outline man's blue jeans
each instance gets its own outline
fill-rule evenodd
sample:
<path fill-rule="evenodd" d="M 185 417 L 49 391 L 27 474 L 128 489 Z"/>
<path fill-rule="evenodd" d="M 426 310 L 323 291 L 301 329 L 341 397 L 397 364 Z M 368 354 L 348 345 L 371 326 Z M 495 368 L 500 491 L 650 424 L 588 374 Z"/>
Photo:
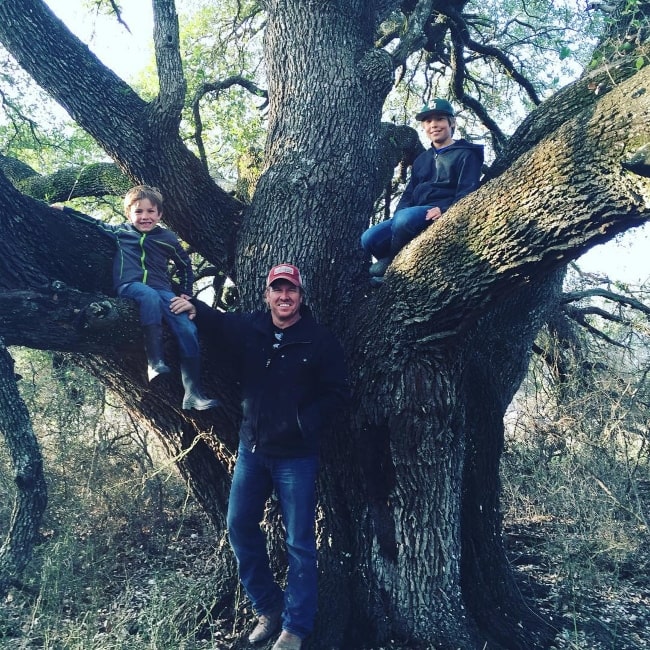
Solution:
<path fill-rule="evenodd" d="M 267 615 L 282 608 L 284 597 L 283 629 L 304 638 L 312 631 L 317 607 L 317 554 L 315 536 L 316 481 L 319 463 L 317 456 L 293 458 L 277 458 L 251 452 L 240 444 L 230 492 L 227 520 L 230 542 L 237 561 L 240 579 L 257 613 Z M 274 490 L 280 505 L 285 530 L 288 565 L 287 581 L 284 596 L 271 571 L 267 549 L 266 537 L 260 526 L 264 513 L 265 505 Z"/>
<path fill-rule="evenodd" d="M 170 301 L 176 295 L 171 291 L 153 288 L 143 283 L 133 282 L 119 286 L 117 290 L 118 296 L 129 298 L 136 301 L 139 305 L 140 321 L 143 326 L 158 325 L 164 320 L 168 325 L 178 342 L 181 357 L 199 357 L 200 351 L 196 326 L 189 318 L 187 313 L 175 314 L 170 310 Z"/>
<path fill-rule="evenodd" d="M 378 259 L 393 257 L 410 241 L 429 226 L 432 222 L 425 219 L 426 212 L 433 206 L 428 205 L 404 208 L 396 212 L 392 218 L 379 223 L 371 227 L 361 235 L 361 246 L 368 253 Z"/>

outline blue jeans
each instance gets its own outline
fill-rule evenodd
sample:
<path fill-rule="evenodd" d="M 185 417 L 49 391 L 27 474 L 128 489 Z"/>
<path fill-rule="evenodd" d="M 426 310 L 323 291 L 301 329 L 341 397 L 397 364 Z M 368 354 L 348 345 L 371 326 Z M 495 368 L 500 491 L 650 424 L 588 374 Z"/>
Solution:
<path fill-rule="evenodd" d="M 317 606 L 317 555 L 315 534 L 316 482 L 319 463 L 318 457 L 279 458 L 253 453 L 240 444 L 230 492 L 227 520 L 230 542 L 237 561 L 240 580 L 257 613 L 267 615 L 284 606 L 282 617 L 284 629 L 304 639 L 313 629 Z M 265 535 L 260 526 L 264 513 L 265 505 L 273 490 L 278 498 L 285 530 L 288 566 L 285 594 L 274 579 L 270 566 Z"/>
<path fill-rule="evenodd" d="M 378 259 L 390 257 L 394 257 L 405 245 L 429 226 L 432 222 L 425 219 L 426 212 L 433 206 L 428 205 L 404 208 L 395 212 L 392 218 L 379 223 L 371 227 L 361 235 L 361 247 L 368 253 Z"/>
<path fill-rule="evenodd" d="M 117 292 L 119 296 L 135 300 L 139 304 L 140 321 L 143 326 L 158 325 L 165 321 L 174 335 L 178 343 L 181 357 L 199 357 L 200 351 L 196 326 L 189 318 L 188 313 L 174 314 L 170 309 L 170 301 L 176 295 L 171 291 L 160 289 L 155 289 L 143 283 L 136 282 L 119 285 Z"/>

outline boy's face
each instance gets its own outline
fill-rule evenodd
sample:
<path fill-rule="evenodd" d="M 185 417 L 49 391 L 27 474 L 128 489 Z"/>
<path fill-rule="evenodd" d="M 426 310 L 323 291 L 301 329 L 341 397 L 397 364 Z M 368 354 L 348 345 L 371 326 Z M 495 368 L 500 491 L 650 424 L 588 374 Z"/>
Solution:
<path fill-rule="evenodd" d="M 132 225 L 140 232 L 148 232 L 156 227 L 162 216 L 162 212 L 159 211 L 157 206 L 148 199 L 144 198 L 134 202 L 129 209 L 128 218 Z"/>
<path fill-rule="evenodd" d="M 434 146 L 438 148 L 451 144 L 452 140 L 453 128 L 455 125 L 455 119 L 442 114 L 435 114 L 423 121 L 424 131 Z"/>

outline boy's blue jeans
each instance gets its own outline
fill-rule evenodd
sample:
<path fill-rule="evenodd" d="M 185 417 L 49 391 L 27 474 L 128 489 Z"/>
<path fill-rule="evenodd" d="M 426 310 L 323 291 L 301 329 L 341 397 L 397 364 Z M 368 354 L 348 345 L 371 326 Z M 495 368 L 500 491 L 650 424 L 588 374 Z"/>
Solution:
<path fill-rule="evenodd" d="M 434 222 L 424 219 L 427 212 L 432 206 L 428 205 L 404 208 L 396 212 L 392 218 L 379 223 L 371 227 L 361 235 L 361 247 L 368 253 L 378 259 L 393 257 L 410 241 Z"/>
<path fill-rule="evenodd" d="M 180 355 L 184 357 L 199 357 L 200 351 L 196 326 L 189 318 L 187 313 L 175 314 L 170 310 L 170 301 L 176 295 L 171 291 L 153 288 L 143 283 L 137 282 L 120 285 L 117 290 L 119 296 L 135 300 L 139 304 L 140 321 L 143 326 L 156 325 L 162 324 L 162 319 L 168 324 L 178 343 Z"/>
<path fill-rule="evenodd" d="M 304 638 L 312 631 L 317 607 L 317 555 L 315 534 L 316 482 L 319 463 L 318 457 L 278 458 L 251 452 L 240 444 L 230 492 L 227 520 L 230 542 L 237 561 L 240 579 L 257 613 L 267 615 L 283 607 L 283 592 L 275 580 L 270 567 L 265 534 L 260 527 L 266 503 L 274 489 L 279 502 L 285 530 L 288 565 L 287 583 L 284 593 L 283 629 Z"/>

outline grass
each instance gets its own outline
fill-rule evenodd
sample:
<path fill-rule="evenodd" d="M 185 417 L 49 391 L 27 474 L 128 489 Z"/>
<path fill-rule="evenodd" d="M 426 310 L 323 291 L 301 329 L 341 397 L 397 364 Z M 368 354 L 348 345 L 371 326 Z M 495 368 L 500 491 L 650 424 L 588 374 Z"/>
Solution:
<path fill-rule="evenodd" d="M 230 648 L 243 622 L 227 611 L 220 620 L 209 618 L 214 605 L 211 587 L 218 569 L 215 565 L 215 532 L 189 495 L 186 486 L 155 441 L 136 429 L 97 387 L 71 367 L 54 369 L 48 356 L 30 352 L 19 358 L 22 386 L 45 457 L 50 500 L 42 529 L 43 537 L 24 576 L 24 589 L 14 589 L 0 611 L 0 648 L 10 650 L 114 650 L 198 650 L 202 648 Z M 537 383 L 532 394 L 543 397 L 544 409 L 523 392 L 518 398 L 516 415 L 510 417 L 502 467 L 506 541 L 512 563 L 521 577 L 547 586 L 547 595 L 535 604 L 557 625 L 556 650 L 635 650 L 650 643 L 650 560 L 647 518 L 650 512 L 650 480 L 646 432 L 631 420 L 585 403 L 553 411 Z M 13 491 L 8 460 L 0 453 L 0 487 L 5 495 Z M 0 520 L 4 526 L 10 517 L 11 498 L 0 500 Z M 584 412 L 601 413 L 601 426 L 594 416 L 585 427 Z M 70 386 L 75 387 L 75 403 L 70 403 Z"/>
<path fill-rule="evenodd" d="M 608 364 L 608 371 L 590 375 L 586 390 L 572 391 L 570 386 L 559 395 L 553 393 L 540 368 L 531 374 L 515 402 L 509 419 L 502 469 L 506 529 L 534 531 L 535 556 L 542 558 L 543 564 L 532 562 L 522 568 L 549 587 L 551 596 L 546 606 L 549 615 L 562 616 L 569 622 L 558 636 L 557 647 L 622 650 L 645 647 L 650 640 L 648 632 L 650 596 L 650 532 L 648 526 L 650 511 L 650 450 L 647 423 L 645 374 L 615 373 L 611 367 L 629 369 L 625 366 Z"/>

